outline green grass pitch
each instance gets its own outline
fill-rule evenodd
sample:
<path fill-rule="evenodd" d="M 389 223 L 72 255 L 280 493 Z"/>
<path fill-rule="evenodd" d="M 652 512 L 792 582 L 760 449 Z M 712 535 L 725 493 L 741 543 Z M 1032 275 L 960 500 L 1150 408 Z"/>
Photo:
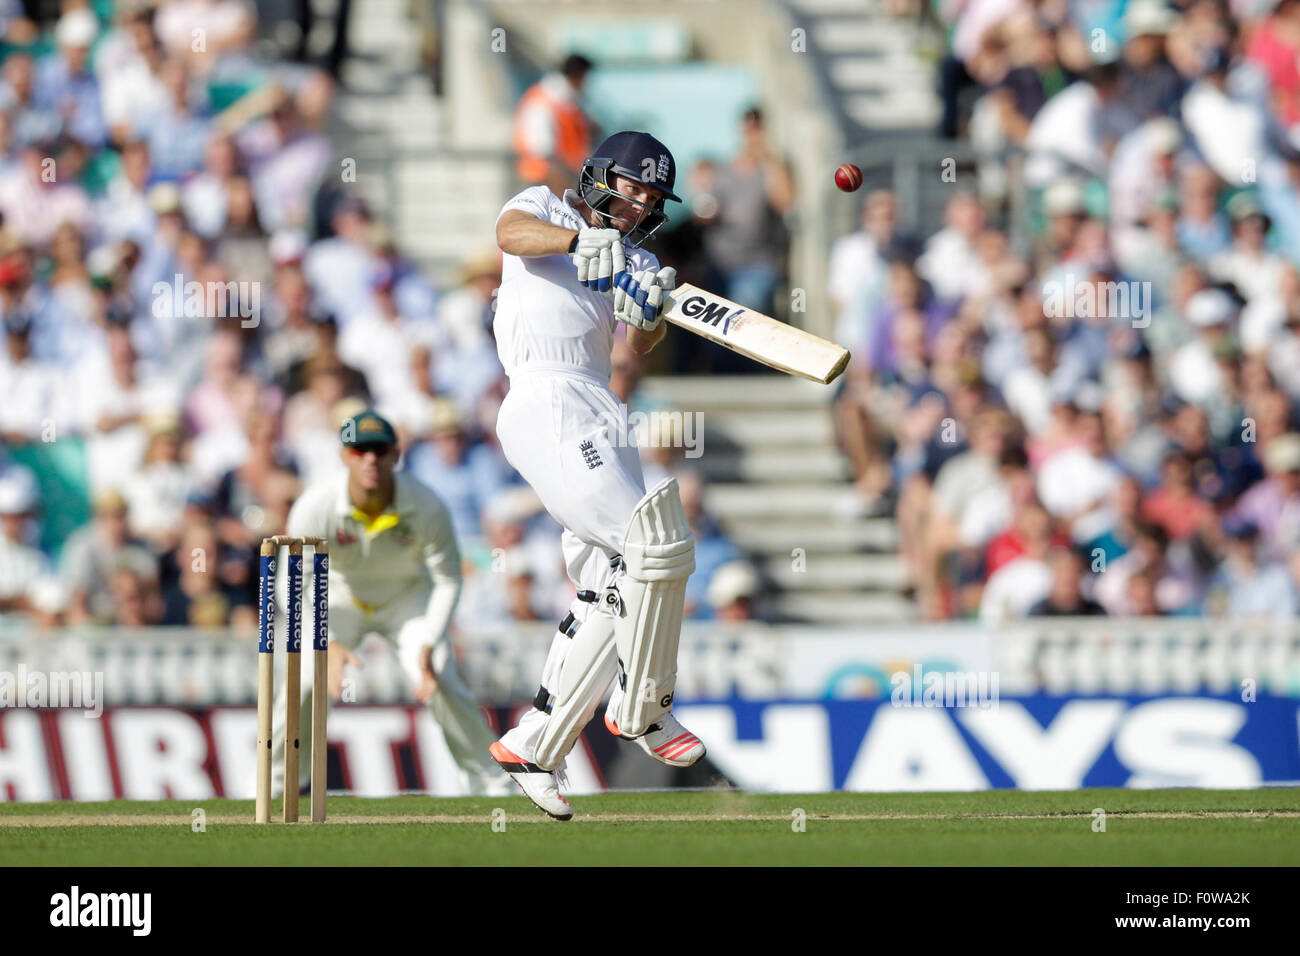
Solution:
<path fill-rule="evenodd" d="M 1061 792 L 995 791 L 953 794 L 883 794 L 841 793 L 760 795 L 721 790 L 611 794 L 573 798 L 577 816 L 570 822 L 551 821 L 521 797 L 452 799 L 410 796 L 382 799 L 331 797 L 326 824 L 254 825 L 252 801 L 233 800 L 82 803 L 0 804 L 0 865 L 587 865 L 591 864 L 760 865 L 1300 865 L 1300 788 L 1234 791 L 1099 789 Z M 1105 810 L 1105 833 L 1094 830 L 1096 808 Z"/>

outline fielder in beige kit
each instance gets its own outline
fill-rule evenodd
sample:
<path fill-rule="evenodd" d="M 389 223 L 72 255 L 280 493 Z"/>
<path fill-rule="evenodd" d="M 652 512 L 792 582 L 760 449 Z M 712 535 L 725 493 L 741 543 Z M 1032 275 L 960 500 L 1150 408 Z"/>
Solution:
<path fill-rule="evenodd" d="M 508 793 L 509 781 L 487 754 L 495 737 L 485 723 L 477 702 L 457 671 L 447 630 L 461 587 L 460 554 L 446 507 L 434 492 L 406 473 L 391 471 L 398 457 L 395 445 L 384 453 L 380 442 L 366 440 L 348 445 L 345 422 L 344 458 L 349 474 L 308 488 L 291 509 L 286 533 L 293 536 L 319 536 L 328 540 L 330 551 L 329 573 L 331 684 L 336 685 L 343 661 L 368 633 L 377 633 L 392 644 L 404 671 L 442 729 L 449 750 L 464 774 L 467 790 L 474 794 Z M 377 481 L 391 481 L 391 498 L 382 510 L 372 506 L 369 513 L 357 504 L 356 478 L 366 467 Z M 282 790 L 285 709 L 282 690 L 274 712 L 275 790 Z M 351 419 L 363 440 L 392 434 L 390 426 L 371 411 Z M 304 709 L 310 713 L 311 673 L 304 682 Z M 301 747 L 310 753 L 310 724 L 304 724 Z"/>

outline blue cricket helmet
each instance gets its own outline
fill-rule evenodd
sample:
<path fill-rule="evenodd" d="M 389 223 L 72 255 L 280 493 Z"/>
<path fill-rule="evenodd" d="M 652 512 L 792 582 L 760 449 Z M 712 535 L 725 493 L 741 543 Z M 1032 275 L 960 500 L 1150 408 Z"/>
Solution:
<path fill-rule="evenodd" d="M 614 192 L 610 176 L 614 174 L 642 182 L 660 191 L 665 199 L 653 208 L 624 196 L 619 198 L 642 209 L 638 222 L 627 234 L 628 244 L 635 247 L 650 237 L 668 218 L 662 207 L 664 200 L 683 201 L 673 192 L 676 170 L 675 160 L 666 146 L 648 133 L 633 131 L 622 131 L 607 137 L 584 163 L 580 175 L 578 192 L 585 203 L 604 218 L 609 219 L 606 209 Z"/>

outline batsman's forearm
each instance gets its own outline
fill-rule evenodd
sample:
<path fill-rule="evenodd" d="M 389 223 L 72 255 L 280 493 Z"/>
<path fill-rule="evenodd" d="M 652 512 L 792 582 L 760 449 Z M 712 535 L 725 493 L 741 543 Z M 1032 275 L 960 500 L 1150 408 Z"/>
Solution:
<path fill-rule="evenodd" d="M 518 216 L 504 215 L 497 225 L 497 242 L 501 250 L 507 254 L 526 258 L 565 254 L 578 232 L 543 221 L 521 211 Z"/>
<path fill-rule="evenodd" d="M 653 331 L 649 332 L 629 326 L 627 330 L 626 342 L 633 352 L 639 355 L 648 354 L 665 337 L 667 330 L 667 323 L 662 321 Z"/>

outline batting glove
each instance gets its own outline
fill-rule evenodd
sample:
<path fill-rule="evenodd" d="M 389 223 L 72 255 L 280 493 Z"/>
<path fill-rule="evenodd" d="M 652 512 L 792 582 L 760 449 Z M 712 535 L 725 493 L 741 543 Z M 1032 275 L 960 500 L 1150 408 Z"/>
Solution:
<path fill-rule="evenodd" d="M 606 293 L 611 290 L 614 277 L 626 270 L 625 256 L 621 242 L 622 234 L 616 229 L 599 229 L 584 227 L 578 234 L 572 258 L 577 270 L 578 280 L 584 287 Z"/>
<path fill-rule="evenodd" d="M 616 277 L 614 285 L 614 314 L 616 319 L 644 331 L 654 331 L 661 322 L 663 310 L 668 300 L 668 294 L 675 288 L 676 270 L 666 266 L 656 273 L 646 269 L 635 272 L 625 272 Z"/>

